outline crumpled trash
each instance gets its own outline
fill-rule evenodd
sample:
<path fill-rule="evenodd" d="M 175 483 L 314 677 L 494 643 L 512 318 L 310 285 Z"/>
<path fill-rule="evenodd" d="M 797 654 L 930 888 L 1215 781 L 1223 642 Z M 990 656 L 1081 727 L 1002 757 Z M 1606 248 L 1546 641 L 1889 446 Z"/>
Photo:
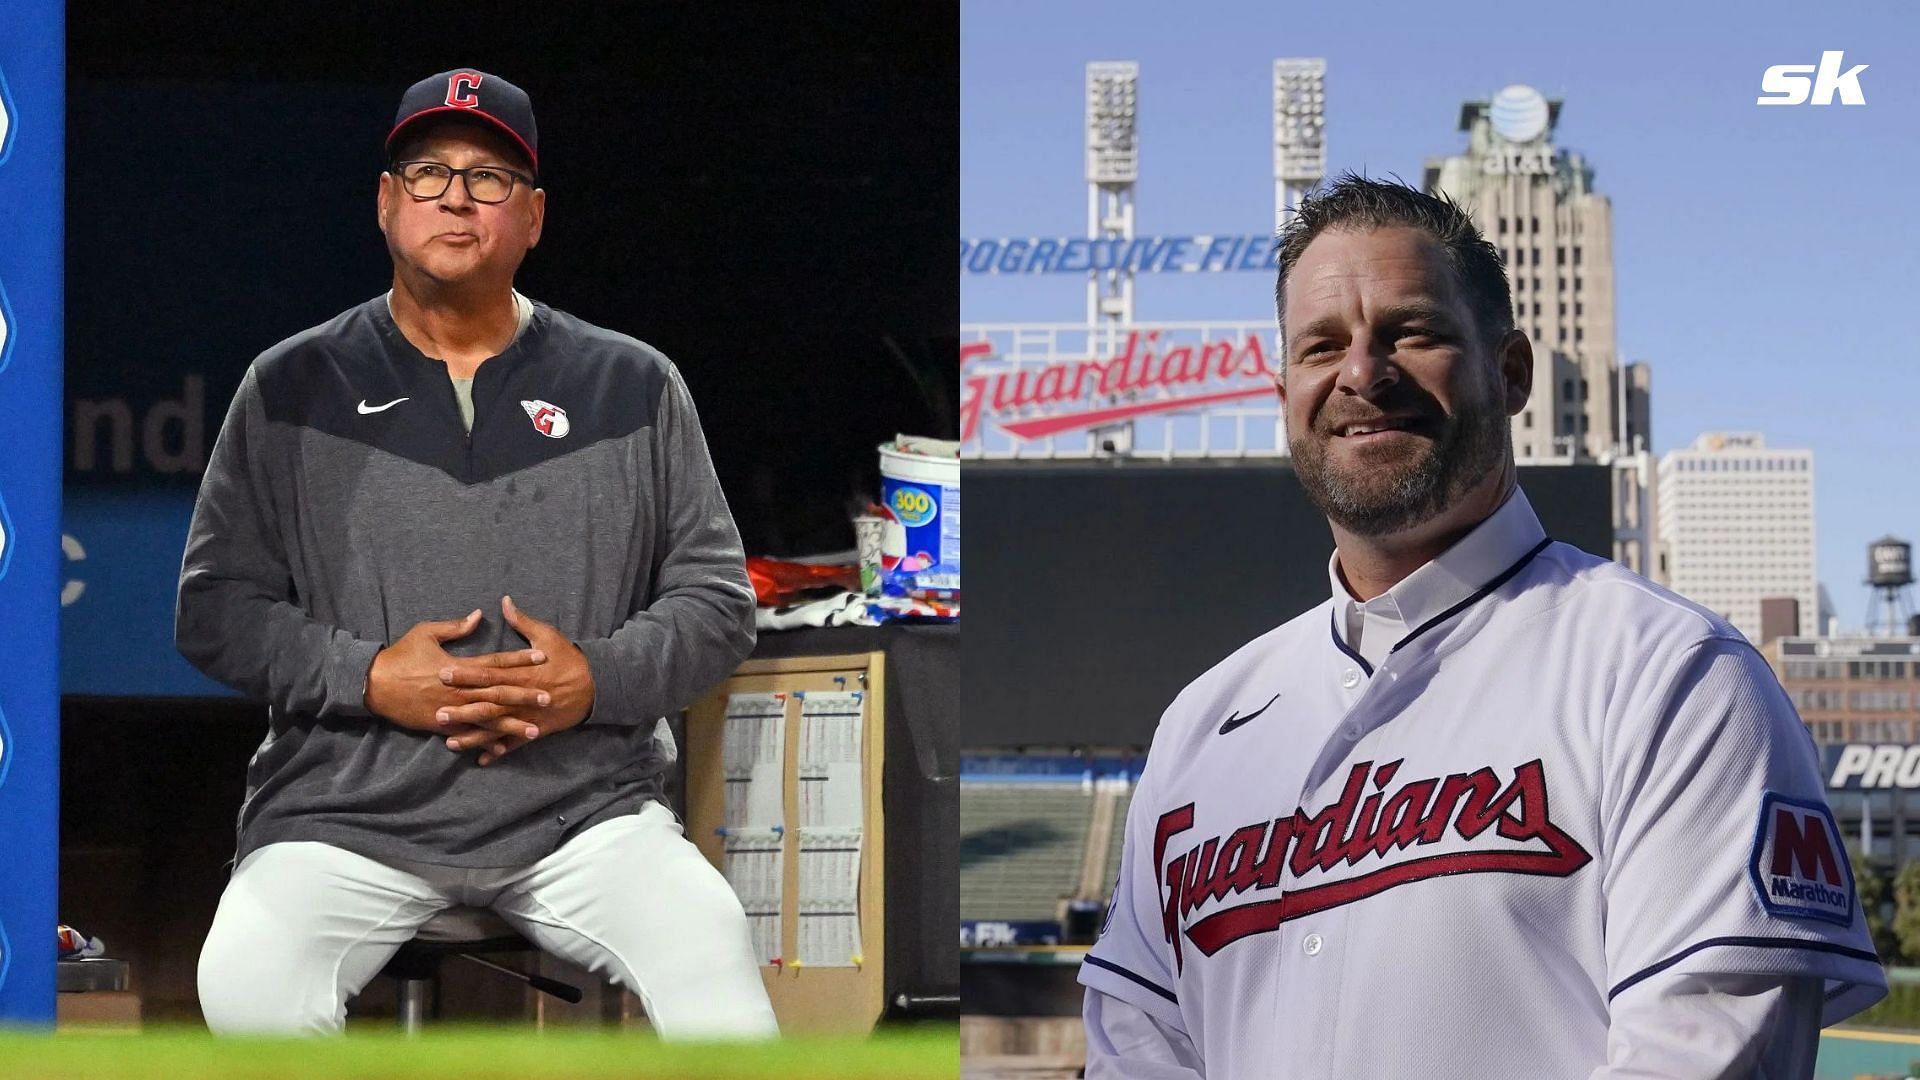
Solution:
<path fill-rule="evenodd" d="M 868 596 L 848 590 L 826 598 L 774 607 L 761 607 L 756 610 L 756 629 L 769 631 L 801 628 L 849 625 L 877 626 L 879 621 L 867 612 Z"/>
<path fill-rule="evenodd" d="M 847 591 L 828 598 L 776 607 L 761 607 L 756 610 L 756 629 L 764 631 L 848 625 L 874 626 L 893 621 L 958 621 L 960 604 L 953 602 L 903 597 L 868 597 L 856 592 Z"/>
<path fill-rule="evenodd" d="M 810 597 L 833 594 L 836 589 L 857 589 L 860 585 L 857 564 L 808 564 L 750 555 L 746 560 L 747 569 L 759 605 L 772 606 L 792 603 Z"/>
<path fill-rule="evenodd" d="M 104 956 L 105 951 L 104 941 L 97 937 L 90 937 L 67 925 L 61 923 L 57 928 L 58 943 L 57 948 L 57 959 L 63 960 Z"/>

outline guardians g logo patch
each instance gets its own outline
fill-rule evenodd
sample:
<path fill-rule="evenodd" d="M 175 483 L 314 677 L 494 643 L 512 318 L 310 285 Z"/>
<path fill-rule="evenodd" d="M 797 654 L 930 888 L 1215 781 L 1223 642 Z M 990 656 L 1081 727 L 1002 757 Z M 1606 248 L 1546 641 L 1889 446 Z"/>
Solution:
<path fill-rule="evenodd" d="M 543 400 L 522 400 L 520 403 L 532 422 L 535 429 L 545 436 L 556 439 L 565 437 L 571 429 L 565 410 Z"/>

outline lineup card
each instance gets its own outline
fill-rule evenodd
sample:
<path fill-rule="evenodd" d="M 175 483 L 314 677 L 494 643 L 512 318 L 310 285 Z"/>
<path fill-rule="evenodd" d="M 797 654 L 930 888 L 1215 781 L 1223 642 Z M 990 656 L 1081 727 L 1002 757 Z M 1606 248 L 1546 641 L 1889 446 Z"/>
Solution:
<path fill-rule="evenodd" d="M 731 694 L 727 699 L 723 745 L 726 812 L 725 824 L 728 829 L 767 828 L 784 824 L 783 773 L 786 697 L 784 693 Z"/>
<path fill-rule="evenodd" d="M 784 836 L 782 831 L 773 829 L 727 830 L 725 851 L 725 874 L 741 902 L 747 917 L 754 950 L 760 964 L 769 964 L 782 957 L 781 927 L 784 904 Z"/>
<path fill-rule="evenodd" d="M 850 967 L 862 963 L 858 893 L 863 826 L 862 749 L 864 691 L 801 693 L 801 698 L 800 807 L 799 959 L 807 966 Z"/>
<path fill-rule="evenodd" d="M 801 693 L 801 740 L 798 765 L 800 825 L 804 828 L 827 826 L 858 829 L 863 823 L 861 757 L 863 691 Z"/>
<path fill-rule="evenodd" d="M 858 892 L 861 828 L 801 828 L 800 860 L 799 954 L 804 965 L 820 967 L 851 967 L 860 965 L 862 954 L 859 918 Z"/>
<path fill-rule="evenodd" d="M 785 903 L 784 880 L 784 768 L 786 693 L 752 693 L 729 695 L 726 706 L 723 736 L 726 823 L 723 830 L 725 875 L 746 911 L 755 952 L 763 965 L 781 958 L 781 925 Z"/>

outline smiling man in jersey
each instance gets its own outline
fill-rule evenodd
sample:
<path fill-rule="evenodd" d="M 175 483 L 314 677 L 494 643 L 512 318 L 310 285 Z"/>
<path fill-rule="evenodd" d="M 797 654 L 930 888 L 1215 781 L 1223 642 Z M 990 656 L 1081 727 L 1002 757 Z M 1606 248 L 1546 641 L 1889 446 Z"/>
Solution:
<path fill-rule="evenodd" d="M 216 1033 L 340 1031 L 345 1004 L 428 919 L 451 905 L 489 907 L 542 949 L 608 977 L 640 995 L 653 1026 L 665 1037 L 760 1037 L 776 1030 L 740 903 L 660 800 L 674 748 L 664 719 L 731 672 L 753 645 L 753 598 L 738 537 L 681 374 L 655 349 L 521 296 L 512 279 L 545 224 L 536 130 L 528 95 L 499 77 L 465 68 L 426 78 L 404 94 L 378 182 L 377 216 L 393 262 L 392 290 L 267 350 L 246 371 L 203 479 L 185 552 L 177 614 L 178 648 L 205 673 L 270 706 L 269 733 L 250 763 L 234 870 L 199 960 L 202 1012 Z"/>
<path fill-rule="evenodd" d="M 1866 1007 L 1886 992 L 1809 737 L 1765 662 L 1726 621 L 1614 564 L 1548 539 L 1516 480 L 1509 423 L 1529 399 L 1535 359 L 1514 318 L 1500 256 L 1456 205 L 1401 185 L 1347 176 L 1303 203 L 1281 234 L 1277 298 L 1285 345 L 1278 383 L 1297 477 L 1328 519 L 1337 549 L 1327 569 L 1331 599 L 1250 643 L 1185 689 L 1163 715 L 1128 816 L 1119 882 L 1103 931 L 1082 965 L 1090 1077 L 1325 1080 L 1420 1076 L 1535 1079 L 1810 1077 L 1820 1028 Z"/>

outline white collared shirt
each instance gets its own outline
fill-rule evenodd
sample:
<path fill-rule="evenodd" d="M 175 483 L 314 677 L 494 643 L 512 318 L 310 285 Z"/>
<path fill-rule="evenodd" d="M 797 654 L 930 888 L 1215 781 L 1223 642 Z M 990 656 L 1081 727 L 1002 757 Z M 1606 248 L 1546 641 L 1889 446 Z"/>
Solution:
<path fill-rule="evenodd" d="M 1345 582 L 1337 549 L 1329 559 L 1328 572 L 1331 595 L 1344 616 L 1340 627 L 1347 645 L 1367 661 L 1369 668 L 1377 668 L 1393 646 L 1424 624 L 1462 602 L 1545 539 L 1545 533 L 1524 496 L 1515 488 L 1497 510 L 1452 546 L 1373 599 L 1362 602 L 1355 598 Z"/>

